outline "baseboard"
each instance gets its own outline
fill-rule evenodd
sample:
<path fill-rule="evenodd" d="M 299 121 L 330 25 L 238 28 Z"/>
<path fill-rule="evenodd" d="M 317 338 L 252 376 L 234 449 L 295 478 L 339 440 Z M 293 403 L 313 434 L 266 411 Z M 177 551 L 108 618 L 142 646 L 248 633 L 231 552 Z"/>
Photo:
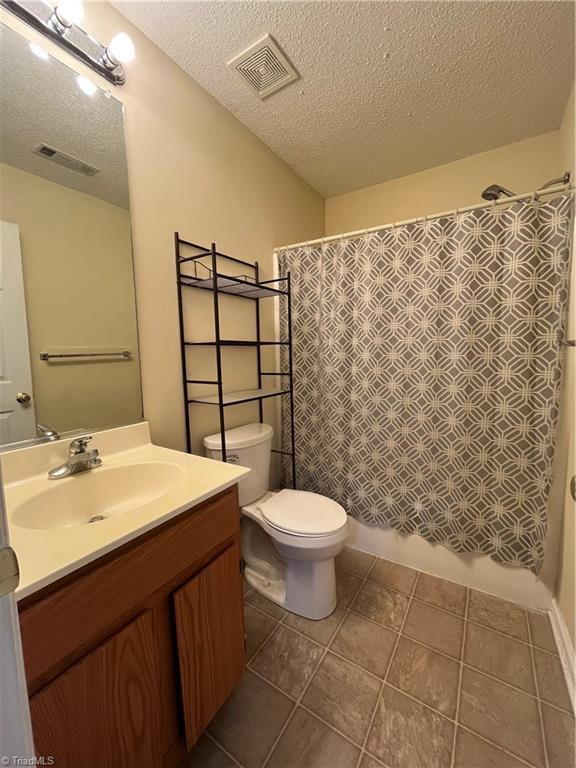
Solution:
<path fill-rule="evenodd" d="M 560 658 L 564 673 L 569 694 L 572 704 L 573 710 L 576 711 L 576 658 L 575 651 L 568 628 L 558 605 L 557 601 L 553 598 L 550 613 L 550 618 Z"/>

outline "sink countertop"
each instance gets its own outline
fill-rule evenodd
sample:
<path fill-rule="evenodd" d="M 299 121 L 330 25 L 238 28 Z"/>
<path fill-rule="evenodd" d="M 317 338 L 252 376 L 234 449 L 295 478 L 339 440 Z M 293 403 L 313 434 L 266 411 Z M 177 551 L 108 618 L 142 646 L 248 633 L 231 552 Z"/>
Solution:
<path fill-rule="evenodd" d="M 92 433 L 94 438 L 89 448 L 99 448 L 103 463 L 101 467 L 63 479 L 51 480 L 47 479 L 46 466 L 52 467 L 65 460 L 69 441 L 38 445 L 1 455 L 10 543 L 18 555 L 21 574 L 16 599 L 21 599 L 108 553 L 237 483 L 239 479 L 249 473 L 249 469 L 153 445 L 150 441 L 148 423 L 142 423 L 122 428 Z M 112 515 L 97 523 L 45 528 L 24 527 L 16 523 L 18 507 L 39 494 L 58 486 L 81 483 L 91 474 L 114 468 L 149 463 L 168 464 L 179 468 L 176 481 L 163 495 L 116 515 Z M 23 468 L 27 466 L 32 471 L 27 476 Z M 50 517 L 50 509 L 46 508 L 46 517 Z"/>

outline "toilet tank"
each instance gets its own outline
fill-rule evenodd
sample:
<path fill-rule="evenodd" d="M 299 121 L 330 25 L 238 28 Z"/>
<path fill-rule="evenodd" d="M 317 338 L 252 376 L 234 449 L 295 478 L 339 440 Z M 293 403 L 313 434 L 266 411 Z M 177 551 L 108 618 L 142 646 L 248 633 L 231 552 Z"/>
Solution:
<path fill-rule="evenodd" d="M 269 483 L 273 430 L 269 425 L 260 423 L 252 423 L 226 431 L 225 436 L 227 462 L 251 468 L 252 472 L 239 481 L 239 504 L 244 506 L 256 500 L 265 494 L 269 489 Z M 207 457 L 218 460 L 222 460 L 221 433 L 205 436 L 203 441 Z"/>

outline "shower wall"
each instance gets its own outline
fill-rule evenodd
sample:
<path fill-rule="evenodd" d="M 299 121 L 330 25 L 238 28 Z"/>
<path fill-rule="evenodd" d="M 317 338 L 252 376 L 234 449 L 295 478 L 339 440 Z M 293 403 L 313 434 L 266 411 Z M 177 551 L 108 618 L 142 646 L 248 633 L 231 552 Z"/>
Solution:
<path fill-rule="evenodd" d="M 330 235 L 441 212 L 454 208 L 481 203 L 480 191 L 490 184 L 497 183 L 519 193 L 535 189 L 551 178 L 558 177 L 567 169 L 560 131 L 555 131 L 467 157 L 461 160 L 332 198 L 326 199 L 326 234 Z"/>

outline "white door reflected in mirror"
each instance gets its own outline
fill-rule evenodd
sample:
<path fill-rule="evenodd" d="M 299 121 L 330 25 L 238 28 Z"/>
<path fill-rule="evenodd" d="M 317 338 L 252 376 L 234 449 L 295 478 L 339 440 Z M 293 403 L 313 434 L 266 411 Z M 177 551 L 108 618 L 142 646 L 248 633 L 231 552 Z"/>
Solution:
<path fill-rule="evenodd" d="M 35 410 L 32 395 L 32 381 L 28 337 L 25 296 L 20 246 L 20 235 L 19 228 L 16 224 L 0 221 L 0 444 L 23 441 L 35 437 Z"/>

